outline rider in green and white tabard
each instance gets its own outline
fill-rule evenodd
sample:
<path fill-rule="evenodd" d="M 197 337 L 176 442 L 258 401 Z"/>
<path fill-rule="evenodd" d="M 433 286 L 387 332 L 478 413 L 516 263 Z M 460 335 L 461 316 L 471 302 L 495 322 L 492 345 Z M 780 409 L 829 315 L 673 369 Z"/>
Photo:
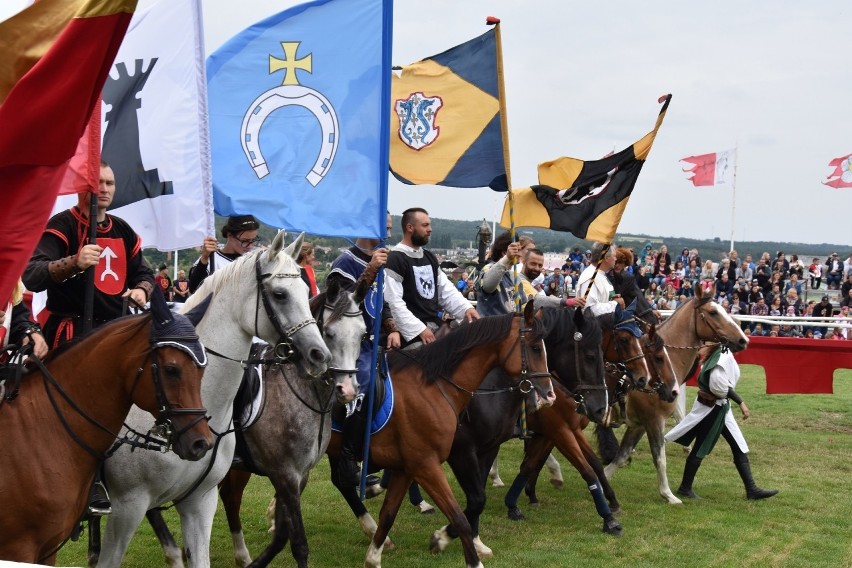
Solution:
<path fill-rule="evenodd" d="M 758 488 L 752 477 L 748 456 L 749 448 L 730 408 L 729 399 L 739 404 L 745 421 L 751 415 L 748 407 L 735 390 L 740 377 L 739 367 L 733 355 L 727 348 L 719 346 L 709 346 L 702 349 L 699 355 L 704 362 L 699 378 L 699 392 L 691 412 L 664 436 L 668 440 L 687 446 L 694 441 L 693 448 L 687 458 L 682 481 L 677 493 L 688 498 L 699 498 L 692 489 L 693 481 L 703 459 L 712 449 L 721 435 L 731 448 L 735 465 L 745 486 L 747 498 L 751 500 L 764 499 L 777 494 L 777 490 L 766 490 Z"/>

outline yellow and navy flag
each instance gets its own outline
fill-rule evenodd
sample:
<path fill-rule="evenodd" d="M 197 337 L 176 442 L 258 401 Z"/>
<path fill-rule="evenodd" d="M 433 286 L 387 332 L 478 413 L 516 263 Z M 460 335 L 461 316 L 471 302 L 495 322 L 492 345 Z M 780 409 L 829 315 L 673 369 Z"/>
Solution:
<path fill-rule="evenodd" d="M 441 53 L 402 68 L 401 74 L 392 78 L 390 166 L 395 177 L 407 185 L 430 184 L 454 187 L 493 187 L 506 190 L 503 136 L 501 132 L 498 51 L 494 28 L 482 35 Z"/>
<path fill-rule="evenodd" d="M 540 185 L 513 190 L 515 226 L 548 228 L 552 230 L 570 232 L 580 238 L 607 243 L 612 242 L 626 206 L 662 122 L 672 96 L 667 94 L 659 100 L 663 105 L 658 116 L 654 129 L 628 148 L 596 161 L 585 161 L 568 157 L 564 157 L 540 164 L 538 170 Z M 507 198 L 500 223 L 507 228 L 510 224 L 510 202 Z"/>

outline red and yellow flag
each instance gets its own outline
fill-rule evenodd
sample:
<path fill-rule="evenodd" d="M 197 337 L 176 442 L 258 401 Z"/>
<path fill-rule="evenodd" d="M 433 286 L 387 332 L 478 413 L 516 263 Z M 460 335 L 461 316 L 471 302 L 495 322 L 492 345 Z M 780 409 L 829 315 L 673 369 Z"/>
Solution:
<path fill-rule="evenodd" d="M 41 0 L 0 25 L 0 51 L 3 55 L 0 71 L 0 186 L 3 206 L 0 216 L 0 240 L 4 245 L 0 251 L 0 303 L 5 303 L 31 255 L 49 216 L 67 168 L 98 100 L 104 83 L 136 6 L 136 0 Z"/>

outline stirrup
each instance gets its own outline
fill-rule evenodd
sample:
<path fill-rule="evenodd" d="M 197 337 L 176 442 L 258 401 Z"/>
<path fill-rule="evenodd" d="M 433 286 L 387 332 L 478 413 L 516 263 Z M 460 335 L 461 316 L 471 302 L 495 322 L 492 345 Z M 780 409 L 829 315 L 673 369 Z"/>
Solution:
<path fill-rule="evenodd" d="M 111 506 L 106 508 L 102 507 L 96 507 L 89 504 L 87 511 L 89 516 L 98 517 L 103 516 L 107 516 L 111 514 L 112 510 Z"/>

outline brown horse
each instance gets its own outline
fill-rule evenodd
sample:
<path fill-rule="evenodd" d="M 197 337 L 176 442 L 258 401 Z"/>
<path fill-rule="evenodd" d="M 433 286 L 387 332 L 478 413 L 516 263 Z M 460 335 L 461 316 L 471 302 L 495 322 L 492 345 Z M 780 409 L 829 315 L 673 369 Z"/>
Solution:
<path fill-rule="evenodd" d="M 699 286 L 695 290 L 696 296 L 680 305 L 675 311 L 656 331 L 665 343 L 674 371 L 680 383 L 685 382 L 696 363 L 699 349 L 707 342 L 725 345 L 734 351 L 741 351 L 747 347 L 748 341 L 737 322 L 709 295 L 705 296 Z M 649 443 L 657 472 L 658 489 L 661 496 L 671 504 L 680 504 L 681 500 L 672 493 L 667 480 L 664 432 L 666 419 L 674 413 L 675 399 L 666 400 L 659 396 L 652 396 L 632 389 L 627 396 L 626 415 L 627 429 L 622 439 L 617 453 L 605 469 L 606 476 L 610 479 L 616 470 L 628 462 L 632 453 L 642 436 L 647 432 Z"/>
<path fill-rule="evenodd" d="M 88 494 L 98 466 L 107 456 L 133 403 L 162 420 L 165 431 L 172 431 L 173 450 L 184 459 L 199 460 L 211 446 L 212 437 L 201 407 L 200 387 L 205 356 L 191 323 L 183 316 L 157 315 L 128 316 L 100 327 L 79 340 L 58 349 L 24 376 L 16 397 L 7 396 L 0 410 L 0 430 L 4 434 L 0 450 L 0 470 L 4 479 L 0 491 L 0 559 L 53 565 L 57 552 L 80 521 L 86 507 Z"/>
<path fill-rule="evenodd" d="M 372 437 L 370 448 L 371 465 L 394 470 L 380 513 L 378 526 L 368 550 L 364 566 L 375 568 L 380 567 L 383 544 L 409 487 L 414 480 L 429 494 L 457 531 L 461 539 L 467 567 L 481 566 L 473 541 L 470 526 L 453 494 L 441 465 L 450 453 L 461 412 L 467 406 L 490 369 L 500 367 L 518 383 L 527 396 L 530 412 L 543 405 L 551 405 L 555 396 L 547 368 L 545 348 L 543 344 L 544 326 L 530 303 L 524 313 L 482 318 L 459 328 L 441 339 L 415 350 L 389 353 L 388 360 L 394 391 L 394 409 L 388 424 Z M 329 447 L 329 456 L 339 456 L 341 438 L 335 431 Z"/>

